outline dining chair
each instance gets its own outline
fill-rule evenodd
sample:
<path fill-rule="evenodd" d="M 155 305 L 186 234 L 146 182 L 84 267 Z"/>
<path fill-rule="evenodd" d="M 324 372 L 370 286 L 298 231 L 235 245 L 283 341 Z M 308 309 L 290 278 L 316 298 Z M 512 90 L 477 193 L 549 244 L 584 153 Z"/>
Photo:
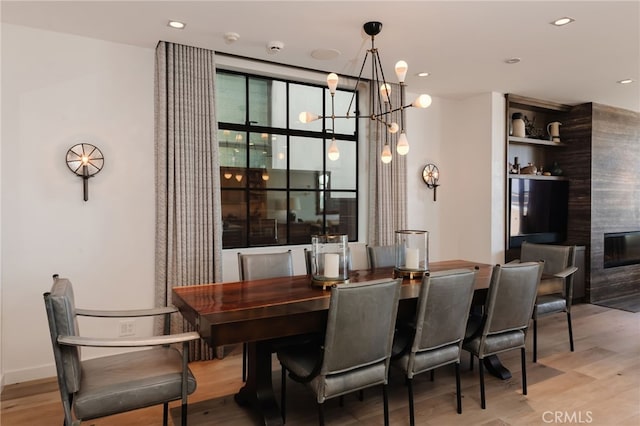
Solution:
<path fill-rule="evenodd" d="M 242 253 L 238 252 L 239 276 L 240 280 L 243 281 L 272 278 L 294 275 L 293 260 L 291 249 L 285 252 L 265 253 Z M 247 380 L 247 354 L 248 348 L 247 343 L 243 343 L 242 378 L 243 382 Z"/>
<path fill-rule="evenodd" d="M 445 365 L 455 364 L 457 407 L 458 414 L 462 412 L 460 388 L 460 372 L 459 368 L 461 349 L 474 290 L 475 272 L 465 269 L 435 272 L 424 276 L 418 298 L 415 320 L 413 328 L 400 328 L 395 332 L 393 347 L 401 350 L 392 356 L 392 366 L 400 369 L 405 375 L 408 389 L 410 425 L 415 425 L 413 390 L 413 378 L 417 375 Z"/>
<path fill-rule="evenodd" d="M 54 355 L 59 389 L 63 406 L 65 426 L 79 425 L 81 421 L 94 419 L 163 403 L 163 425 L 168 425 L 168 402 L 182 400 L 182 426 L 187 424 L 187 396 L 196 390 L 196 381 L 188 366 L 189 342 L 200 339 L 199 333 L 191 332 L 169 335 L 169 316 L 178 310 L 172 307 L 127 311 L 109 311 L 89 310 L 76 308 L 72 286 L 70 280 L 54 275 L 54 282 L 50 292 L 44 293 L 44 298 Z M 109 338 L 80 335 L 77 317 L 118 318 L 153 316 L 163 315 L 165 320 L 165 335 L 148 337 L 131 337 Z M 147 349 L 83 360 L 81 356 L 81 347 L 116 348 L 143 348 Z M 170 345 L 182 343 L 182 354 Z"/>
<path fill-rule="evenodd" d="M 320 424 L 324 425 L 324 401 L 377 385 L 382 385 L 384 420 L 385 425 L 389 424 L 387 387 L 390 358 L 401 283 L 401 279 L 385 279 L 358 283 L 339 284 L 332 287 L 331 291 L 326 329 L 323 345 L 305 345 L 291 346 L 277 351 L 277 355 L 282 367 L 281 405 L 283 421 L 286 421 L 286 372 L 295 381 L 306 384 L 316 396 Z"/>
<path fill-rule="evenodd" d="M 391 267 L 395 266 L 395 245 L 385 245 L 383 246 L 367 246 L 367 249 L 369 257 L 369 264 L 372 269 L 380 268 Z"/>
<path fill-rule="evenodd" d="M 483 362 L 485 357 L 516 349 L 521 349 L 522 385 L 522 394 L 527 395 L 526 376 L 525 336 L 532 316 L 535 299 L 543 268 L 542 262 L 527 262 L 518 264 L 496 265 L 493 269 L 487 296 L 484 313 L 479 323 L 470 320 L 467 325 L 467 331 L 462 347 L 471 353 L 471 362 L 474 356 L 479 359 L 479 371 L 482 409 L 486 408 Z"/>
<path fill-rule="evenodd" d="M 574 352 L 574 346 L 571 316 L 571 308 L 573 296 L 573 284 L 574 274 L 578 269 L 575 265 L 575 246 L 567 246 L 543 244 L 538 244 L 522 242 L 520 261 L 524 262 L 544 260 L 543 276 L 541 280 L 533 312 L 533 362 L 537 362 L 537 321 L 539 317 L 557 313 L 566 313 L 569 337 L 570 351 Z"/>

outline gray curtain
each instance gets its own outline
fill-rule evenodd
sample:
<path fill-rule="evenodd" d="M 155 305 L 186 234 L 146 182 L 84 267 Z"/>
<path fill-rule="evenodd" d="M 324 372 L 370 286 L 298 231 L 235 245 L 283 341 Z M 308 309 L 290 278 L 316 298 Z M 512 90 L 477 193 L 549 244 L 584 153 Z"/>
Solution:
<path fill-rule="evenodd" d="M 369 154 L 369 188 L 368 245 L 391 245 L 395 243 L 395 230 L 406 229 L 407 219 L 407 186 L 406 157 L 396 153 L 396 144 L 399 133 L 389 135 L 385 126 L 379 122 L 370 120 L 368 128 Z M 381 154 L 387 137 L 390 144 L 393 158 L 391 162 L 387 164 L 381 163 Z M 391 104 L 394 109 L 400 106 L 400 87 L 392 83 Z M 391 115 L 386 121 L 391 122 L 401 123 L 400 111 Z M 368 90 L 378 90 L 375 86 Z"/>
<path fill-rule="evenodd" d="M 156 199 L 156 227 L 155 284 L 156 306 L 171 305 L 171 288 L 177 286 L 194 285 L 220 281 L 222 276 L 222 235 L 219 160 L 214 90 L 215 74 L 214 51 L 165 42 L 160 42 L 156 49 L 155 115 Z M 193 345 L 190 351 L 191 360 L 204 360 L 213 358 L 213 350 L 203 340 Z M 191 326 L 179 318 L 173 318 L 172 331 L 190 330 Z"/>

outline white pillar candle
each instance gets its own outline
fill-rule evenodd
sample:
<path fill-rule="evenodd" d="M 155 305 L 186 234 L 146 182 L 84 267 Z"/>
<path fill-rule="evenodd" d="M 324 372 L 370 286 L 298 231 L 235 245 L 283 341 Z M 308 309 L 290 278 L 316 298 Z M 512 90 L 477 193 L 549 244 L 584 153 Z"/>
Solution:
<path fill-rule="evenodd" d="M 326 253 L 324 257 L 324 276 L 328 278 L 339 278 L 339 258 L 340 258 L 339 254 L 331 253 Z"/>
<path fill-rule="evenodd" d="M 406 248 L 405 251 L 405 258 L 406 260 L 405 265 L 407 269 L 418 269 L 419 259 L 419 249 L 415 248 Z"/>

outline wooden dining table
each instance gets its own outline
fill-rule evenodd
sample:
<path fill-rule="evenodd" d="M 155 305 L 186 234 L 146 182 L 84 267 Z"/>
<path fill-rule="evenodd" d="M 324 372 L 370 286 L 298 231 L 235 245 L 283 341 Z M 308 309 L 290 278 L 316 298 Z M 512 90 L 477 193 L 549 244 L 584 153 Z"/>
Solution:
<path fill-rule="evenodd" d="M 283 424 L 273 390 L 272 381 L 272 362 L 273 342 L 285 337 L 325 331 L 330 292 L 311 285 L 311 278 L 307 275 L 255 280 L 176 287 L 172 291 L 173 304 L 178 308 L 184 317 L 212 347 L 241 343 L 248 343 L 247 381 L 235 396 L 236 403 L 250 406 L 262 414 L 265 424 Z M 489 286 L 492 265 L 463 260 L 450 260 L 429 263 L 429 272 L 435 272 L 463 268 L 476 270 L 474 304 L 479 305 L 483 303 Z M 422 279 L 403 279 L 397 319 L 411 319 L 415 314 L 415 309 Z M 393 277 L 393 268 L 376 269 L 351 271 L 348 279 L 352 283 Z M 490 361 L 485 363 L 490 372 L 499 375 L 509 373 L 495 371 L 500 365 Z"/>

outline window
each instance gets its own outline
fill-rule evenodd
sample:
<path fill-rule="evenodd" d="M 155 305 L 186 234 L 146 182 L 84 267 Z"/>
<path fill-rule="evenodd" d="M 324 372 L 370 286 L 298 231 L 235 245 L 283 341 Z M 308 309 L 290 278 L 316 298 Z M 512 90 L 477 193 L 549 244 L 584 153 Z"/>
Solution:
<path fill-rule="evenodd" d="M 298 116 L 301 111 L 313 112 L 323 116 L 330 115 L 331 99 L 328 89 L 321 86 L 229 71 L 217 70 L 216 112 L 218 121 L 218 140 L 220 151 L 221 192 L 223 224 L 223 248 L 248 247 L 293 244 L 309 244 L 313 234 L 332 233 L 347 234 L 351 242 L 357 240 L 358 193 L 357 154 L 358 119 L 336 119 L 335 135 L 341 156 L 337 161 L 330 161 L 326 154 L 332 136 L 330 119 L 320 120 L 305 124 L 299 121 Z M 352 92 L 338 89 L 335 96 L 336 111 L 343 115 L 350 103 Z M 355 115 L 356 98 L 350 114 Z"/>

